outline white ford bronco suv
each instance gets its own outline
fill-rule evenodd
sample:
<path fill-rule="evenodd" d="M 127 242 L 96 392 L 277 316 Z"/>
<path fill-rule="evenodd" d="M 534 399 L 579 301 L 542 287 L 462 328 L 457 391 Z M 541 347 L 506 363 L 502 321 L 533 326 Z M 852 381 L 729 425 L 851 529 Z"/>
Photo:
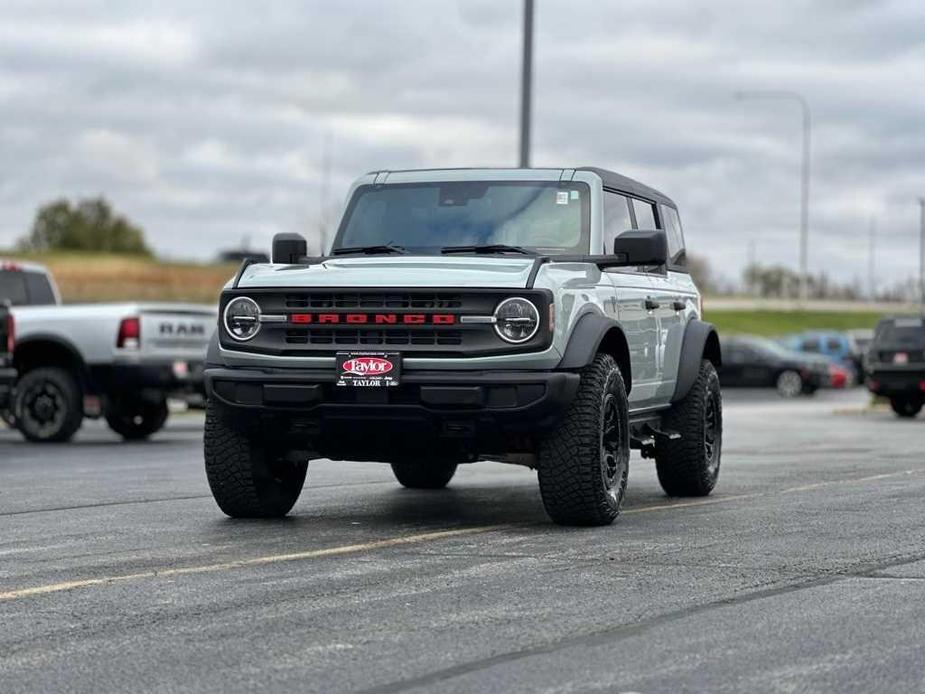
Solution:
<path fill-rule="evenodd" d="M 618 517 L 625 494 L 631 447 L 654 459 L 660 483 L 669 496 L 709 495 L 718 478 L 722 439 L 722 401 L 717 372 L 721 359 L 717 332 L 701 319 L 700 296 L 686 268 L 684 239 L 676 205 L 662 193 L 620 175 L 596 168 L 384 171 L 371 173 L 355 182 L 331 248 L 323 257 L 308 257 L 305 239 L 292 233 L 275 237 L 271 264 L 245 264 L 220 295 L 219 328 L 206 356 L 207 416 L 203 451 L 208 482 L 220 509 L 234 517 L 284 516 L 298 499 L 311 458 L 388 461 L 401 485 L 432 490 L 447 485 L 459 464 L 485 459 L 526 465 L 537 470 L 543 504 L 554 522 L 603 526 Z"/>

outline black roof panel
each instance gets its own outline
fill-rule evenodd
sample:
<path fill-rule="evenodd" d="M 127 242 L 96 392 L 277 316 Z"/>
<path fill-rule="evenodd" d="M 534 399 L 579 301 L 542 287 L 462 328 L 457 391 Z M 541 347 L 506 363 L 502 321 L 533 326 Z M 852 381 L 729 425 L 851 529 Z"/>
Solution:
<path fill-rule="evenodd" d="M 670 198 L 659 191 L 627 177 L 612 171 L 595 167 L 578 167 L 578 171 L 588 171 L 597 174 L 602 180 L 605 187 L 625 192 L 629 194 L 648 199 L 677 209 L 676 205 Z"/>

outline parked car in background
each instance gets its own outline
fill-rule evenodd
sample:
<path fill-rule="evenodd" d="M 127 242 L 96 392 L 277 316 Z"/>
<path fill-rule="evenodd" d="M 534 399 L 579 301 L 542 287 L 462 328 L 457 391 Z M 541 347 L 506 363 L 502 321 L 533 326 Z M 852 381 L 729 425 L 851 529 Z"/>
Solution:
<path fill-rule="evenodd" d="M 720 380 L 723 387 L 774 387 L 782 397 L 795 397 L 802 394 L 807 395 L 831 384 L 831 365 L 827 359 L 793 351 L 770 339 L 751 336 L 732 336 L 721 338 L 721 350 L 723 361 L 720 373 Z"/>
<path fill-rule="evenodd" d="M 113 430 L 128 440 L 146 438 L 163 427 L 168 416 L 167 396 L 184 397 L 204 392 L 202 373 L 206 347 L 218 321 L 215 308 L 206 305 L 137 303 L 62 305 L 55 283 L 43 265 L 0 260 L 0 302 L 8 302 L 17 327 L 12 362 L 18 372 L 15 393 L 5 419 L 14 424 L 29 441 L 56 442 L 70 440 L 86 416 L 103 416 Z"/>
<path fill-rule="evenodd" d="M 874 330 L 870 329 L 854 329 L 845 331 L 845 336 L 848 338 L 852 356 L 855 364 L 858 382 L 864 382 L 866 379 L 866 364 L 869 348 L 874 336 Z"/>
<path fill-rule="evenodd" d="M 782 343 L 788 348 L 794 351 L 820 355 L 846 368 L 851 376 L 852 382 L 857 382 L 858 374 L 852 343 L 846 335 L 836 331 L 812 331 L 789 336 L 783 339 Z"/>
<path fill-rule="evenodd" d="M 901 417 L 915 417 L 920 411 L 925 401 L 925 320 L 921 317 L 895 317 L 881 320 L 875 331 L 875 335 L 870 347 L 867 364 L 868 368 L 867 386 L 872 393 L 889 399 L 893 410 Z"/>
<path fill-rule="evenodd" d="M 7 305 L 0 303 L 0 411 L 7 408 L 11 399 L 12 389 L 16 379 L 16 372 L 12 365 L 12 357 L 15 338 L 14 318 Z"/>

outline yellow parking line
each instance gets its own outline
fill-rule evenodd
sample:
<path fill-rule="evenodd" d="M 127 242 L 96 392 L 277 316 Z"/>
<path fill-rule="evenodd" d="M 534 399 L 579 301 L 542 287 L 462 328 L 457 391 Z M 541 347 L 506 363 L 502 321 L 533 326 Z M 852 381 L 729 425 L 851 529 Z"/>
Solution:
<path fill-rule="evenodd" d="M 70 581 L 14 590 L 0 593 L 0 601 L 29 597 L 76 589 L 138 580 L 146 578 L 170 577 L 219 571 L 284 562 L 328 557 L 374 550 L 483 533 L 511 527 L 510 525 L 492 525 L 431 532 L 350 545 L 346 545 L 323 549 L 265 556 L 205 565 L 167 569 Z"/>
<path fill-rule="evenodd" d="M 499 524 L 430 532 L 330 548 L 264 556 L 218 563 L 187 567 L 155 570 L 137 573 L 77 580 L 18 589 L 0 593 L 0 602 L 96 586 L 102 586 L 151 578 L 161 578 L 213 572 L 293 561 L 323 558 L 421 543 L 515 528 L 517 524 Z M 786 493 L 805 491 L 822 487 L 873 481 L 923 472 L 922 470 L 906 470 L 864 477 L 836 480 L 764 492 L 649 505 L 623 511 L 624 515 L 674 509 L 713 505 Z"/>

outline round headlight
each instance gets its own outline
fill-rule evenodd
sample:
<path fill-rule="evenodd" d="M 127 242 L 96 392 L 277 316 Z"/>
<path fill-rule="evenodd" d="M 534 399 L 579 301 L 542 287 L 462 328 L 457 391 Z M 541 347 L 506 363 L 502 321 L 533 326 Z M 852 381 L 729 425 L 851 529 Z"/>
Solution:
<path fill-rule="evenodd" d="M 260 330 L 260 308 L 255 301 L 247 297 L 237 297 L 228 303 L 224 311 L 223 318 L 226 331 L 234 340 L 245 341 L 252 339 Z"/>
<path fill-rule="evenodd" d="M 498 304 L 494 312 L 495 322 L 495 330 L 502 339 L 508 342 L 516 344 L 522 343 L 531 339 L 539 329 L 540 321 L 539 313 L 534 303 L 522 298 L 516 297 L 507 299 Z"/>

